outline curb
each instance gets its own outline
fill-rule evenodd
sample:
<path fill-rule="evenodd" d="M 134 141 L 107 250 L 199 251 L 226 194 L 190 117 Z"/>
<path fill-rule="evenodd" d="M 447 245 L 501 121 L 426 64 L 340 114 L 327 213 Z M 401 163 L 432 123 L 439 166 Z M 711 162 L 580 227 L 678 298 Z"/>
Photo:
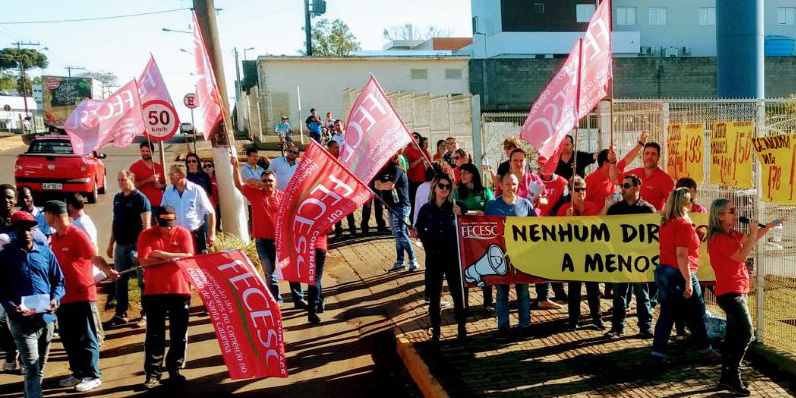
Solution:
<path fill-rule="evenodd" d="M 414 346 L 400 331 L 396 326 L 393 330 L 396 340 L 397 352 L 407 370 L 417 386 L 426 398 L 448 398 L 449 394 L 445 391 L 441 385 L 431 373 L 429 369 L 416 350 Z"/>
<path fill-rule="evenodd" d="M 763 361 L 772 366 L 776 367 L 781 371 L 790 375 L 796 378 L 796 355 L 768 346 L 762 344 L 756 343 L 749 347 L 748 353 L 751 358 Z"/>

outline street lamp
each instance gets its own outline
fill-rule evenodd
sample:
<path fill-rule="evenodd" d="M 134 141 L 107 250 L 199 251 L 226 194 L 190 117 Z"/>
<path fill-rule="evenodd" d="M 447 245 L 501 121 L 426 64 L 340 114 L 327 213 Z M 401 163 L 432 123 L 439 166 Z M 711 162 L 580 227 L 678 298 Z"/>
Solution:
<path fill-rule="evenodd" d="M 194 55 L 194 53 L 182 48 L 180 48 L 180 51 L 191 55 Z"/>
<path fill-rule="evenodd" d="M 247 51 L 254 50 L 255 48 L 253 47 L 249 47 L 251 48 L 246 48 L 243 50 L 244 54 L 244 61 L 247 60 Z"/>
<path fill-rule="evenodd" d="M 167 32 L 179 33 L 192 34 L 192 32 L 180 30 L 173 29 L 167 28 L 163 27 L 165 28 L 162 28 L 162 31 Z"/>

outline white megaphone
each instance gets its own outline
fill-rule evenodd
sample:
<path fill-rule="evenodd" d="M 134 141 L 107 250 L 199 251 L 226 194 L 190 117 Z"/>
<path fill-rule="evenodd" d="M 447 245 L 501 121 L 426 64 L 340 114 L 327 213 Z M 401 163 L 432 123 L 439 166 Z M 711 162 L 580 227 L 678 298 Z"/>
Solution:
<path fill-rule="evenodd" d="M 496 244 L 492 244 L 488 248 L 485 254 L 478 260 L 466 268 L 464 272 L 464 277 L 466 282 L 480 286 L 484 286 L 483 276 L 494 275 L 506 275 L 508 272 L 508 264 L 505 258 L 505 254 L 500 246 Z"/>

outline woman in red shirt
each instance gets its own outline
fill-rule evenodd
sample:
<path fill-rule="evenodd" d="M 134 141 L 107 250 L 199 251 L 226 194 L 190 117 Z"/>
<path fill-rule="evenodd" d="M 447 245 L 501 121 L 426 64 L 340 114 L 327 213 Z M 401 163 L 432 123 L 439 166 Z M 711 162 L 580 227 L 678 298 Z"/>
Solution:
<path fill-rule="evenodd" d="M 652 355 L 665 364 L 669 362 L 667 352 L 667 343 L 678 311 L 683 311 L 686 322 L 690 329 L 698 352 L 709 357 L 713 351 L 707 337 L 705 322 L 705 306 L 696 274 L 699 262 L 699 249 L 702 239 L 702 232 L 695 229 L 688 215 L 691 207 L 689 188 L 679 188 L 672 191 L 663 210 L 661 225 L 659 231 L 659 263 L 654 270 L 654 277 L 658 290 L 661 307 L 660 314 L 655 326 Z"/>
<path fill-rule="evenodd" d="M 749 396 L 750 392 L 741 380 L 740 373 L 740 366 L 746 351 L 753 338 L 753 328 L 747 301 L 747 295 L 749 291 L 750 274 L 745 262 L 755 245 L 776 223 L 772 222 L 759 230 L 757 220 L 752 220 L 749 224 L 749 233 L 745 235 L 732 228 L 737 224 L 738 216 L 735 205 L 727 199 L 721 198 L 714 201 L 710 207 L 708 235 L 708 251 L 712 267 L 716 275 L 715 293 L 718 304 L 726 314 L 726 335 L 722 358 L 722 369 L 719 387 L 740 395 Z"/>

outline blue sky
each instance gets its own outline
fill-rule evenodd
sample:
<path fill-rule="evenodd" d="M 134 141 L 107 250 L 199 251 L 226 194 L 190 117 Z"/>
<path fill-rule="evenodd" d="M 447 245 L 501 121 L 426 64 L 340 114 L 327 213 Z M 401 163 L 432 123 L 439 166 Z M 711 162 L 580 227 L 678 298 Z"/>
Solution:
<path fill-rule="evenodd" d="M 8 47 L 17 40 L 40 42 L 50 60 L 50 68 L 37 74 L 66 76 L 65 65 L 81 66 L 93 71 L 115 72 L 121 84 L 139 75 L 151 54 L 155 56 L 173 99 L 183 120 L 189 120 L 189 113 L 181 104 L 182 95 L 193 90 L 194 77 L 189 74 L 194 68 L 192 56 L 181 52 L 180 48 L 192 51 L 191 37 L 187 34 L 162 32 L 162 27 L 188 31 L 192 13 L 186 10 L 136 17 L 97 21 L 33 24 L 2 24 L 14 21 L 41 21 L 101 17 L 190 8 L 192 0 L 143 0 L 129 1 L 111 0 L 49 1 L 37 0 L 9 1 L 4 5 L 0 21 L 0 47 Z M 233 48 L 238 47 L 242 61 L 244 48 L 256 47 L 246 53 L 249 59 L 261 54 L 295 55 L 304 44 L 304 9 L 302 0 L 215 0 L 216 7 L 223 9 L 218 16 L 218 26 L 224 59 L 228 96 L 233 97 L 235 76 Z M 470 0 L 327 0 L 327 12 L 323 17 L 345 21 L 365 50 L 380 50 L 386 41 L 381 37 L 384 27 L 409 23 L 422 28 L 431 25 L 451 30 L 454 36 L 468 37 L 472 34 Z"/>

